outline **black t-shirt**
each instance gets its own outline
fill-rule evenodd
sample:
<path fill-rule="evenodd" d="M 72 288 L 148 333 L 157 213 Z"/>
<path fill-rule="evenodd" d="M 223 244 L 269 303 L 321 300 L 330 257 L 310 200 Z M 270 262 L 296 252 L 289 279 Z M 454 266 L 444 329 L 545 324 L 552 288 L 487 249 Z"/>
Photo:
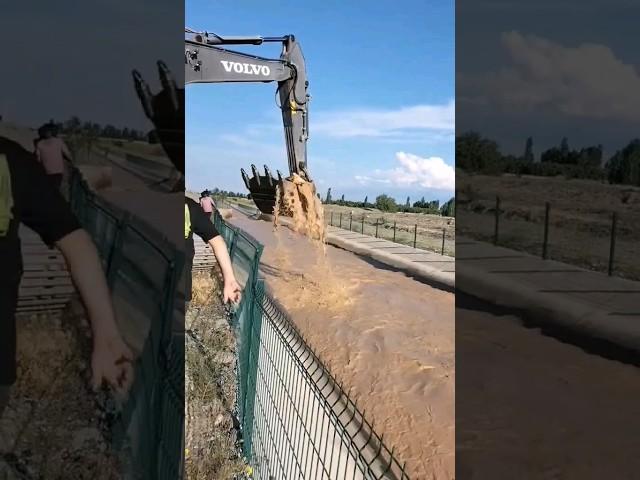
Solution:
<path fill-rule="evenodd" d="M 185 301 L 190 301 L 192 297 L 192 289 L 191 272 L 195 253 L 193 233 L 194 233 L 207 243 L 220 234 L 214 226 L 209 215 L 204 212 L 200 205 L 190 198 L 185 197 L 185 203 L 189 210 L 191 225 L 191 231 L 186 241 L 185 251 L 186 253 L 185 271 L 186 275 L 185 296 Z"/>
<path fill-rule="evenodd" d="M 15 347 L 16 337 L 14 316 L 18 293 L 18 288 L 23 269 L 20 239 L 18 235 L 20 222 L 38 233 L 45 243 L 51 246 L 68 234 L 80 228 L 79 223 L 70 210 L 65 200 L 47 176 L 44 169 L 37 161 L 34 155 L 26 150 L 19 144 L 0 136 L 0 153 L 6 157 L 11 183 L 11 189 L 13 201 L 12 217 L 7 233 L 0 240 L 0 385 L 12 384 L 15 380 Z"/>

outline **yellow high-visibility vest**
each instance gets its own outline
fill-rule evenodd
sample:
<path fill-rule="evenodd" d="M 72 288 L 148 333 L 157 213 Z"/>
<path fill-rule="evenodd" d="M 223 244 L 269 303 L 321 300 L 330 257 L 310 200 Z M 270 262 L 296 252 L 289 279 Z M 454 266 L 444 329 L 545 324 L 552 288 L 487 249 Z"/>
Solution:
<path fill-rule="evenodd" d="M 7 158 L 4 154 L 0 154 L 0 237 L 6 236 L 8 232 L 11 220 L 13 219 L 13 215 L 12 211 L 13 207 L 13 199 L 11 179 Z"/>
<path fill-rule="evenodd" d="M 191 227 L 190 212 L 187 204 L 185 202 L 185 209 L 184 218 L 185 216 L 184 231 L 185 239 L 189 239 L 188 238 L 191 232 Z"/>

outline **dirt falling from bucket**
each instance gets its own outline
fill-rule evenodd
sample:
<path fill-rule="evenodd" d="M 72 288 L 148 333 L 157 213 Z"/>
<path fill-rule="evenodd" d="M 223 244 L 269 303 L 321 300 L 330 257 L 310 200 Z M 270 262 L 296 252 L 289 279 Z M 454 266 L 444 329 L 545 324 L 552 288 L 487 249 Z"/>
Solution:
<path fill-rule="evenodd" d="M 290 178 L 283 180 L 282 185 L 282 192 L 277 188 L 276 201 L 276 206 L 274 210 L 274 222 L 277 222 L 279 214 L 283 213 L 292 217 L 293 222 L 292 226 L 293 230 L 306 236 L 313 241 L 320 245 L 324 245 L 326 234 L 324 220 L 324 212 L 322 204 L 317 195 L 314 183 L 302 179 L 299 175 L 294 173 Z"/>
<path fill-rule="evenodd" d="M 295 232 L 306 236 L 313 246 L 308 252 L 316 258 L 313 266 L 302 269 L 297 268 L 288 251 L 282 245 L 279 232 L 276 233 L 275 263 L 281 279 L 287 283 L 291 283 L 295 306 L 299 308 L 313 305 L 333 311 L 341 311 L 353 304 L 352 292 L 356 285 L 334 273 L 326 257 L 326 232 L 323 206 L 316 194 L 316 189 L 314 184 L 303 179 L 296 173 L 284 181 L 276 188 L 276 203 L 274 209 L 274 230 L 277 230 L 281 213 L 290 216 L 292 220 L 291 229 Z"/>
<path fill-rule="evenodd" d="M 354 292 L 361 282 L 352 281 L 335 273 L 323 250 L 317 247 L 310 249 L 309 255 L 316 257 L 312 265 L 301 265 L 297 258 L 292 258 L 291 252 L 283 245 L 281 237 L 283 232 L 277 231 L 276 236 L 276 243 L 273 253 L 273 263 L 277 271 L 276 276 L 283 282 L 289 285 L 279 297 L 295 310 L 303 310 L 309 308 L 313 310 L 322 310 L 335 314 L 347 312 L 354 303 Z"/>

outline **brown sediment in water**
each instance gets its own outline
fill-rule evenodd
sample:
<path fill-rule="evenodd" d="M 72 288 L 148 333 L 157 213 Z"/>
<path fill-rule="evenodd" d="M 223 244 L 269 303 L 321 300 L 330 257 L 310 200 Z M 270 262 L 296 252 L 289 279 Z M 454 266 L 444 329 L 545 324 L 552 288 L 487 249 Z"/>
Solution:
<path fill-rule="evenodd" d="M 233 224 L 250 233 L 265 246 L 260 268 L 272 293 L 287 310 L 312 347 L 338 378 L 351 388 L 360 405 L 375 422 L 377 433 L 384 433 L 387 444 L 395 447 L 400 459 L 407 461 L 411 478 L 429 478 L 444 480 L 454 479 L 454 296 L 415 281 L 402 273 L 378 268 L 350 253 L 328 246 L 326 252 L 318 248 L 310 248 L 310 241 L 287 228 L 273 232 L 267 223 L 244 218 L 232 219 Z"/>

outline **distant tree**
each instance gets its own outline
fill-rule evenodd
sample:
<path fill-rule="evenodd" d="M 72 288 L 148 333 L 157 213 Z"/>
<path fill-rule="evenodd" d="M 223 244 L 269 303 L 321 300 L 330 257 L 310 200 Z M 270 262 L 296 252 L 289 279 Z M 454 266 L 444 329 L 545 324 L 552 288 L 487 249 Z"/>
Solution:
<path fill-rule="evenodd" d="M 396 202 L 393 198 L 385 194 L 382 194 L 378 196 L 377 195 L 375 205 L 379 210 L 384 211 L 394 212 L 398 210 Z"/>
<path fill-rule="evenodd" d="M 560 152 L 562 156 L 567 157 L 569 153 L 569 150 L 568 141 L 567 137 L 563 137 L 561 141 Z"/>
<path fill-rule="evenodd" d="M 526 142 L 524 155 L 523 158 L 524 162 L 529 163 L 533 163 L 534 161 L 533 146 L 533 141 L 532 137 L 528 137 Z"/>
<path fill-rule="evenodd" d="M 632 141 L 625 147 L 619 151 L 608 161 L 606 166 L 608 178 L 611 183 L 616 183 L 640 186 L 640 138 Z"/>
<path fill-rule="evenodd" d="M 160 143 L 160 140 L 158 135 L 156 131 L 152 130 L 147 133 L 147 139 L 148 143 L 152 144 L 156 144 Z"/>
<path fill-rule="evenodd" d="M 541 153 L 540 160 L 541 163 L 555 163 L 559 164 L 563 163 L 564 158 L 562 154 L 560 149 L 556 147 L 553 147 Z"/>
<path fill-rule="evenodd" d="M 500 163 L 502 157 L 496 142 L 485 138 L 476 132 L 467 132 L 456 137 L 456 167 L 466 171 L 475 172 L 501 170 Z"/>
<path fill-rule="evenodd" d="M 595 146 L 584 148 L 580 151 L 578 155 L 577 162 L 580 165 L 590 167 L 602 167 L 603 147 L 602 145 Z"/>
<path fill-rule="evenodd" d="M 410 206 L 410 197 L 408 196 L 406 200 L 405 206 L 406 208 L 410 208 L 411 204 Z"/>
<path fill-rule="evenodd" d="M 365 196 L 364 203 L 363 202 L 363 207 L 366 208 L 368 204 L 368 196 Z"/>
<path fill-rule="evenodd" d="M 450 200 L 443 204 L 441 208 L 440 207 L 440 212 L 442 216 L 453 217 L 455 217 L 455 197 L 452 197 Z"/>
<path fill-rule="evenodd" d="M 81 122 L 78 116 L 73 116 L 66 122 L 65 127 L 65 129 L 70 132 L 74 132 L 80 129 L 81 125 Z"/>
<path fill-rule="evenodd" d="M 345 201 L 344 194 L 342 194 L 341 198 L 341 202 L 344 202 Z"/>
<path fill-rule="evenodd" d="M 325 202 L 326 204 L 330 204 L 332 199 L 331 196 L 331 188 L 328 188 L 328 190 L 326 196 Z"/>

